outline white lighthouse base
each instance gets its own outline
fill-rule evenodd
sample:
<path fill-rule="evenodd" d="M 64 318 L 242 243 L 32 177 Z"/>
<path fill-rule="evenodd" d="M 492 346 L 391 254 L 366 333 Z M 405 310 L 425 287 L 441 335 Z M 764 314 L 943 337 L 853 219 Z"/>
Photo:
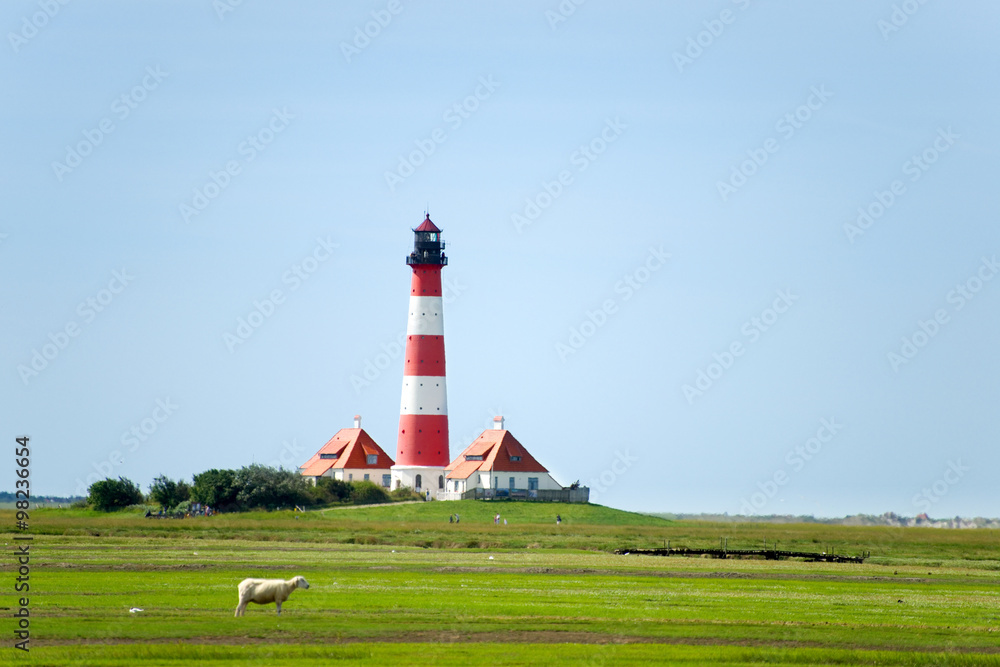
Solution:
<path fill-rule="evenodd" d="M 391 490 L 399 488 L 408 487 L 430 499 L 437 499 L 439 494 L 444 493 L 446 489 L 445 476 L 445 471 L 443 467 L 431 467 L 394 465 L 390 468 L 391 478 Z"/>

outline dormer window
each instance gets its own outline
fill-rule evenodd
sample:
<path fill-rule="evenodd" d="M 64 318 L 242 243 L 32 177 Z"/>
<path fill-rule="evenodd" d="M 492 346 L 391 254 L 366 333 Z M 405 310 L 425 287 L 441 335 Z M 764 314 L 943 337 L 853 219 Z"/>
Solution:
<path fill-rule="evenodd" d="M 484 460 L 484 459 L 483 455 L 466 455 L 465 458 L 466 461 L 480 461 Z"/>
<path fill-rule="evenodd" d="M 513 462 L 517 462 L 521 461 L 521 456 L 513 455 L 511 456 L 510 457 L 510 461 Z"/>
<path fill-rule="evenodd" d="M 366 456 L 366 464 L 373 465 L 377 464 L 378 460 L 378 454 L 370 454 Z"/>
<path fill-rule="evenodd" d="M 320 456 L 321 459 L 336 459 L 338 458 L 338 454 L 334 453 L 321 453 Z"/>

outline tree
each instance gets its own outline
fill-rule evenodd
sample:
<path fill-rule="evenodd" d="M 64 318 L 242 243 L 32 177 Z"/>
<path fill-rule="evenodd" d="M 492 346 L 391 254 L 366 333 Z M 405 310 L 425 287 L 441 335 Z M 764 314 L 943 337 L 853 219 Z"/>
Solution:
<path fill-rule="evenodd" d="M 88 490 L 88 502 L 99 511 L 110 511 L 122 509 L 131 505 L 142 504 L 143 496 L 139 487 L 130 480 L 120 477 L 117 481 L 109 478 L 93 483 Z"/>
<path fill-rule="evenodd" d="M 236 472 L 228 469 L 212 469 L 193 476 L 193 484 L 190 490 L 191 500 L 221 510 L 232 510 L 239 509 L 237 495 L 239 490 L 236 485 Z"/>
<path fill-rule="evenodd" d="M 311 498 L 307 483 L 300 474 L 283 469 L 277 469 L 259 464 L 254 464 L 242 468 L 236 472 L 234 486 L 238 489 L 237 498 L 239 506 L 243 509 L 261 508 L 271 510 L 279 508 L 310 504 Z"/>
<path fill-rule="evenodd" d="M 156 477 L 150 487 L 150 496 L 156 503 L 160 505 L 167 511 L 182 502 L 190 499 L 190 487 L 182 480 L 175 482 L 162 474 Z"/>

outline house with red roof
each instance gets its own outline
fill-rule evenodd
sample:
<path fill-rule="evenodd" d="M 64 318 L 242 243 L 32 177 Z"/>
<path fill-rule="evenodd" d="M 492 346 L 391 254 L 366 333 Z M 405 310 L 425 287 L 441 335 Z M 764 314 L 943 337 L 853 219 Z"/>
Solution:
<path fill-rule="evenodd" d="M 301 475 L 314 484 L 321 478 L 328 477 L 346 482 L 368 480 L 388 489 L 391 482 L 390 469 L 395 463 L 361 427 L 361 417 L 357 414 L 354 418 L 354 428 L 345 428 L 340 430 L 304 464 L 298 468 Z"/>
<path fill-rule="evenodd" d="M 487 429 L 446 467 L 446 499 L 457 499 L 464 493 L 478 489 L 487 490 L 487 496 L 517 496 L 532 497 L 536 491 L 564 490 L 563 488 L 549 473 L 504 426 L 503 416 L 496 416 L 491 430 Z"/>

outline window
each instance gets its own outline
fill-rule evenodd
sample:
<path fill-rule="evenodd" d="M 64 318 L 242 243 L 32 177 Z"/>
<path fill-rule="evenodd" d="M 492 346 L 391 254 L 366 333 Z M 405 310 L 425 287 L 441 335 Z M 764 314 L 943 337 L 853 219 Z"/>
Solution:
<path fill-rule="evenodd" d="M 388 489 L 391 485 L 391 475 L 389 474 L 383 474 L 382 477 L 382 486 Z"/>
<path fill-rule="evenodd" d="M 363 478 L 365 482 L 366 481 L 370 481 L 370 477 L 368 473 L 365 473 Z"/>
<path fill-rule="evenodd" d="M 517 462 L 521 461 L 521 456 L 516 455 L 512 455 L 511 457 L 510 455 L 510 461 L 513 462 Z"/>
<path fill-rule="evenodd" d="M 514 491 L 515 487 L 515 477 L 511 476 L 509 479 L 509 489 Z"/>
<path fill-rule="evenodd" d="M 454 491 L 457 492 L 459 491 L 459 480 L 455 480 L 454 483 Z"/>
<path fill-rule="evenodd" d="M 349 473 L 348 476 L 348 481 L 353 481 L 353 473 Z"/>
<path fill-rule="evenodd" d="M 445 476 L 441 475 L 438 480 L 438 489 L 444 490 L 445 486 L 444 477 Z"/>
<path fill-rule="evenodd" d="M 369 454 L 366 458 L 366 463 L 369 465 L 376 465 L 378 461 L 378 454 Z"/>
<path fill-rule="evenodd" d="M 336 459 L 338 458 L 338 454 L 334 453 L 333 454 L 327 453 L 321 453 L 320 456 L 321 459 Z"/>
<path fill-rule="evenodd" d="M 484 459 L 483 455 L 466 455 L 465 458 L 466 461 L 480 461 L 484 460 Z"/>
<path fill-rule="evenodd" d="M 528 477 L 528 490 L 538 490 L 538 478 L 532 478 Z"/>
<path fill-rule="evenodd" d="M 420 490 L 422 486 L 422 478 L 420 474 L 418 474 L 415 478 L 415 488 L 416 490 Z"/>

